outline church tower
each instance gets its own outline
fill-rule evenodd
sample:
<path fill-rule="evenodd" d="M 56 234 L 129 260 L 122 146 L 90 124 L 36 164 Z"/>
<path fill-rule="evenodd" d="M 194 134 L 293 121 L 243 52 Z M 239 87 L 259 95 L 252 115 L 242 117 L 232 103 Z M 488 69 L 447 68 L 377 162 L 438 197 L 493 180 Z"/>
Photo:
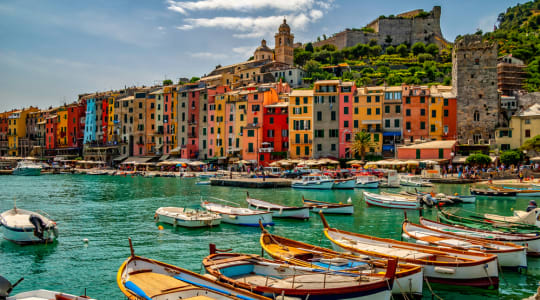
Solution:
<path fill-rule="evenodd" d="M 275 61 L 287 64 L 291 66 L 294 64 L 294 51 L 293 47 L 294 41 L 294 35 L 291 34 L 289 25 L 287 25 L 285 18 L 282 23 L 279 27 L 279 31 L 275 36 Z"/>

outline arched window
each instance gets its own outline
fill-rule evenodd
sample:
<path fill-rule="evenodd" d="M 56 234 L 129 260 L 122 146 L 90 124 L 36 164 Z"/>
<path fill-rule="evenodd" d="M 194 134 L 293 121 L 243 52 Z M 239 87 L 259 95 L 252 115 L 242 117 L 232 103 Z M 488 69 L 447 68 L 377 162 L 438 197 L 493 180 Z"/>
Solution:
<path fill-rule="evenodd" d="M 479 122 L 480 120 L 480 115 L 478 111 L 475 111 L 474 114 L 474 121 Z"/>

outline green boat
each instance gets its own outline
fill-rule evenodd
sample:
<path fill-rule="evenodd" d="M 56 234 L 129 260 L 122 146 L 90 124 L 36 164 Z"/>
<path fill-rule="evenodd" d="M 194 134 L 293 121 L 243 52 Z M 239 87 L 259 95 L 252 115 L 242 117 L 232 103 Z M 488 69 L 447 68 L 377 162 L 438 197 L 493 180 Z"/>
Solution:
<path fill-rule="evenodd" d="M 540 234 L 540 228 L 536 226 L 524 223 L 504 221 L 500 218 L 496 219 L 489 217 L 497 215 L 485 215 L 470 211 L 461 209 L 455 209 L 451 210 L 447 209 L 445 210 L 439 210 L 438 216 L 441 221 L 450 224 L 460 225 L 472 228 L 513 233 L 532 234 Z"/>

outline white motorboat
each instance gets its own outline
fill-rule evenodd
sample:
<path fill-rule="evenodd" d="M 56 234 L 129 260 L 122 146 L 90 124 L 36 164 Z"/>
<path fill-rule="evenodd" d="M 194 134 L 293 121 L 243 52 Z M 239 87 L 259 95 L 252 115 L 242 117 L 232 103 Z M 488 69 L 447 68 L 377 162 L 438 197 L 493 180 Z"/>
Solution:
<path fill-rule="evenodd" d="M 14 207 L 13 209 L 3 212 L 0 216 L 0 224 L 2 228 L 4 239 L 20 244 L 52 243 L 58 236 L 58 231 L 55 222 L 39 213 L 21 209 Z"/>
<path fill-rule="evenodd" d="M 17 165 L 12 174 L 14 175 L 25 176 L 37 176 L 41 174 L 42 166 L 31 161 L 19 161 Z"/>
<path fill-rule="evenodd" d="M 351 198 L 349 197 L 346 204 L 341 203 L 334 203 L 315 200 L 306 199 L 302 195 L 302 199 L 304 207 L 309 207 L 312 211 L 317 212 L 322 211 L 320 212 L 331 214 L 354 214 L 354 207 Z"/>
<path fill-rule="evenodd" d="M 204 211 L 202 211 L 180 207 L 161 207 L 156 210 L 154 217 L 156 220 L 156 222 L 161 222 L 170 224 L 174 226 L 191 227 L 191 228 L 200 227 L 208 227 L 220 225 L 221 219 L 220 214 Z"/>
<path fill-rule="evenodd" d="M 327 176 L 321 175 L 307 175 L 303 176 L 301 180 L 297 180 L 292 182 L 292 188 L 313 189 L 332 189 L 334 185 L 334 180 Z"/>
<path fill-rule="evenodd" d="M 210 185 L 211 183 L 211 181 L 209 180 L 199 180 L 194 184 L 199 185 Z"/>
<path fill-rule="evenodd" d="M 273 217 L 278 218 L 288 218 L 301 219 L 305 220 L 309 219 L 309 207 L 294 207 L 281 205 L 257 199 L 251 198 L 248 192 L 247 194 L 246 201 L 248 202 L 249 208 L 254 209 L 266 211 L 270 211 L 273 213 Z"/>
<path fill-rule="evenodd" d="M 429 187 L 433 185 L 429 182 L 424 180 L 419 176 L 413 175 L 404 175 L 400 176 L 400 185 L 405 186 L 424 187 Z"/>
<path fill-rule="evenodd" d="M 354 189 L 355 187 L 356 180 L 353 178 L 349 178 L 345 179 L 335 179 L 334 182 L 333 189 Z"/>
<path fill-rule="evenodd" d="M 383 195 L 366 192 L 364 190 L 363 194 L 366 204 L 371 205 L 389 208 L 412 209 L 420 209 L 420 201 L 408 197 L 402 196 L 395 194 L 391 194 L 393 195 L 387 194 Z"/>
<path fill-rule="evenodd" d="M 9 297 L 5 300 L 48 300 L 52 299 L 71 300 L 96 300 L 91 298 L 83 296 L 77 296 L 73 295 L 49 290 L 40 289 L 36 290 L 24 292 Z"/>
<path fill-rule="evenodd" d="M 379 187 L 379 185 L 380 181 L 378 177 L 374 176 L 359 176 L 357 177 L 356 178 L 355 186 L 356 188 L 369 189 L 375 189 Z"/>
<path fill-rule="evenodd" d="M 420 217 L 420 224 L 438 231 L 449 232 L 461 236 L 471 238 L 479 238 L 488 240 L 492 240 L 504 242 L 508 242 L 527 247 L 527 254 L 531 256 L 540 256 L 540 236 L 529 234 L 508 233 L 495 231 L 491 231 L 446 224 L 430 220 Z"/>
<path fill-rule="evenodd" d="M 208 201 L 202 201 L 201 206 L 209 211 L 214 213 L 218 213 L 222 217 L 222 222 L 227 223 L 246 226 L 259 226 L 259 220 L 263 226 L 274 225 L 272 218 L 272 212 L 267 212 L 250 209 L 248 208 L 236 207 Z"/>

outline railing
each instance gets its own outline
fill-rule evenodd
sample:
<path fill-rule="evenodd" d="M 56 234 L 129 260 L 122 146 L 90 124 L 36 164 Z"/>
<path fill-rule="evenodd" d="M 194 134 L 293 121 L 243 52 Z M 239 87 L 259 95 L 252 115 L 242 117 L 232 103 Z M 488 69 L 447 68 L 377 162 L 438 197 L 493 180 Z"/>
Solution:
<path fill-rule="evenodd" d="M 259 152 L 261 153 L 262 152 L 267 152 L 269 153 L 274 151 L 274 148 L 272 147 L 269 147 L 265 148 L 259 148 Z"/>

